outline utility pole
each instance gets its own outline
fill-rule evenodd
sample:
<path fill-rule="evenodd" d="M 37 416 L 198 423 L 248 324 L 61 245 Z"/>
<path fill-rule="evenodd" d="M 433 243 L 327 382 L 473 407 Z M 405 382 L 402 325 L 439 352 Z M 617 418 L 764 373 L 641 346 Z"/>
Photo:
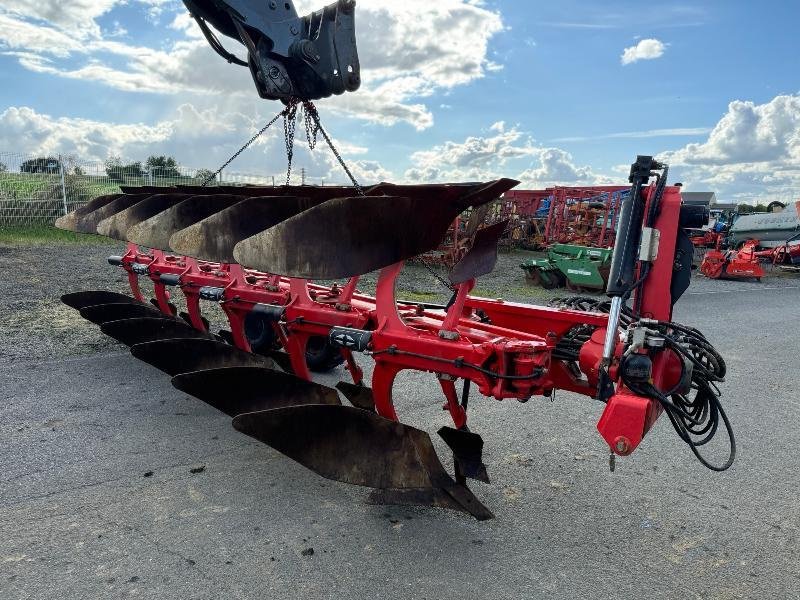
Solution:
<path fill-rule="evenodd" d="M 305 185 L 305 167 L 301 168 L 301 185 Z"/>

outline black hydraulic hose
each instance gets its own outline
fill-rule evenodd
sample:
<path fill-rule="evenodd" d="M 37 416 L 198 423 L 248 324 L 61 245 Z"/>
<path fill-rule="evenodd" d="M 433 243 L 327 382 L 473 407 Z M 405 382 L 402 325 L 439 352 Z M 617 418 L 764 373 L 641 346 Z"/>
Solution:
<path fill-rule="evenodd" d="M 225 49 L 217 37 L 210 29 L 204 19 L 197 15 L 191 13 L 209 44 L 216 53 L 228 62 L 234 64 L 247 67 L 249 63 L 240 59 L 236 56 Z"/>
<path fill-rule="evenodd" d="M 730 421 L 719 400 L 720 393 L 714 382 L 724 381 L 726 366 L 724 359 L 700 332 L 694 328 L 676 323 L 659 321 L 645 321 L 643 325 L 660 333 L 664 338 L 665 346 L 687 361 L 693 365 L 689 390 L 684 391 L 680 382 L 667 392 L 663 392 L 649 382 L 633 381 L 622 372 L 622 380 L 628 388 L 638 395 L 654 399 L 659 402 L 681 440 L 688 445 L 701 464 L 714 471 L 724 471 L 733 464 L 736 453 L 736 442 Z M 700 454 L 699 448 L 711 441 L 719 430 L 720 421 L 723 425 L 729 438 L 729 456 L 722 465 L 713 465 Z M 686 368 L 682 363 L 680 381 L 684 379 Z"/>

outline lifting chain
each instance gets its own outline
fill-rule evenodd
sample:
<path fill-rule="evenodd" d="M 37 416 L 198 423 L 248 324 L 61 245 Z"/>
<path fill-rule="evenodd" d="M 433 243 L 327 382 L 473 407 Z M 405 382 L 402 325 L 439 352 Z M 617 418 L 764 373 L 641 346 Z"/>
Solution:
<path fill-rule="evenodd" d="M 213 173 L 207 176 L 206 179 L 202 182 L 201 187 L 205 187 L 212 181 L 234 160 L 271 126 L 282 116 L 286 116 L 289 107 L 280 112 L 255 134 L 238 150 L 220 167 Z"/>
<path fill-rule="evenodd" d="M 284 116 L 284 137 L 287 159 L 287 169 L 286 186 L 290 185 L 291 174 L 293 161 L 297 106 L 298 102 L 292 99 L 287 107 Z"/>
<path fill-rule="evenodd" d="M 454 286 L 447 280 L 434 270 L 434 268 L 424 259 L 423 255 L 419 255 L 417 259 L 424 268 L 447 289 L 451 291 L 456 291 Z"/>
<path fill-rule="evenodd" d="M 201 186 L 204 187 L 212 181 L 234 160 L 271 126 L 280 118 L 283 117 L 284 123 L 284 137 L 287 159 L 287 171 L 286 186 L 290 185 L 294 151 L 294 145 L 297 115 L 297 109 L 301 102 L 296 99 L 291 99 L 287 106 L 254 135 L 219 168 L 202 182 Z M 312 101 L 302 101 L 304 124 L 309 150 L 314 150 L 317 144 L 317 137 L 320 132 L 340 165 L 347 175 L 359 196 L 365 196 L 364 191 L 357 181 L 322 125 L 318 112 Z"/>
<path fill-rule="evenodd" d="M 340 165 L 347 175 L 359 196 L 365 196 L 364 192 L 335 146 L 321 123 L 319 115 L 315 106 L 312 102 L 308 101 L 303 103 L 304 111 L 306 115 L 306 131 L 310 147 L 312 137 L 314 141 L 313 144 L 315 147 L 317 132 L 321 133 L 324 139 Z M 312 121 L 314 125 L 313 132 L 309 131 L 309 126 Z"/>

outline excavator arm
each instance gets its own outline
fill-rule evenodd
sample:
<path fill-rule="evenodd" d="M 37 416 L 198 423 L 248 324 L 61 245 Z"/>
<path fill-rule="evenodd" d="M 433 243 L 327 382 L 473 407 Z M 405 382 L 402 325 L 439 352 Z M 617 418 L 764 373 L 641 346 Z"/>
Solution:
<path fill-rule="evenodd" d="M 299 17 L 291 0 L 184 0 L 185 5 L 197 22 L 213 49 L 229 62 L 249 67 L 260 98 L 280 100 L 287 103 L 291 100 L 310 101 L 359 89 L 360 83 L 360 70 L 356 45 L 354 20 L 355 0 L 340 0 L 308 15 Z M 238 41 L 247 49 L 248 56 L 246 62 L 225 49 L 212 28 L 223 35 Z"/>

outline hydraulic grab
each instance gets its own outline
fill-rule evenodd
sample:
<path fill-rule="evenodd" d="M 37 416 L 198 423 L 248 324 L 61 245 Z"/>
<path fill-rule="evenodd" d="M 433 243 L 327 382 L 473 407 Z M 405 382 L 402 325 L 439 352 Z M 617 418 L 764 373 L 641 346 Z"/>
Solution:
<path fill-rule="evenodd" d="M 702 227 L 709 215 L 681 205 L 679 188 L 666 186 L 667 168 L 644 155 L 631 167 L 631 191 L 621 206 L 607 289 L 610 301 L 574 296 L 548 308 L 472 297 L 476 279 L 494 269 L 505 223 L 470 231 L 468 249 L 448 274 L 453 298 L 443 307 L 398 300 L 396 282 L 405 262 L 437 247 L 455 219 L 467 209 L 483 207 L 519 183 L 510 179 L 460 184 L 359 186 L 321 125 L 312 100 L 358 88 L 359 78 L 353 24 L 354 1 L 343 0 L 299 19 L 291 2 L 184 0 L 214 49 L 229 61 L 249 65 L 261 97 L 281 99 L 287 107 L 261 131 L 284 116 L 289 164 L 297 107 L 302 104 L 310 146 L 320 131 L 354 186 L 121 188 L 121 193 L 100 197 L 56 221 L 61 229 L 102 235 L 127 243 L 127 252 L 108 261 L 126 272 L 132 295 L 97 290 L 67 294 L 61 300 L 115 339 L 129 346 L 134 356 L 171 376 L 173 385 L 230 416 L 234 426 L 326 478 L 374 488 L 373 499 L 385 503 L 431 505 L 464 511 L 482 520 L 493 516 L 466 485 L 469 478 L 489 483 L 481 436 L 469 428 L 470 394 L 522 402 L 564 389 L 604 403 L 597 427 L 613 456 L 633 453 L 662 412 L 703 464 L 723 471 L 732 463 L 736 445 L 716 387 L 725 377 L 725 362 L 698 330 L 671 322 L 673 307 L 689 285 L 693 245 L 682 229 Z M 402 423 L 403 399 L 393 395 L 394 380 L 405 369 L 429 373 L 438 383 L 453 426 L 437 431 L 454 455 L 452 474 L 439 461 L 428 433 Z M 710 465 L 697 450 L 716 433 L 721 420 L 729 435 L 732 453 L 722 466 Z M 314 383 L 311 371 L 330 370 L 343 363 L 350 377 L 333 388 Z M 207 302 L 219 304 L 231 328 L 212 332 L 201 308 Z M 225 51 L 208 25 L 247 47 L 247 62 Z M 379 270 L 375 297 L 358 291 L 359 276 Z M 152 284 L 154 298 L 147 298 L 138 284 L 143 278 Z M 373 361 L 371 381 L 365 380 L 363 362 Z M 180 294 L 185 302 L 185 313 L 173 302 Z"/>

